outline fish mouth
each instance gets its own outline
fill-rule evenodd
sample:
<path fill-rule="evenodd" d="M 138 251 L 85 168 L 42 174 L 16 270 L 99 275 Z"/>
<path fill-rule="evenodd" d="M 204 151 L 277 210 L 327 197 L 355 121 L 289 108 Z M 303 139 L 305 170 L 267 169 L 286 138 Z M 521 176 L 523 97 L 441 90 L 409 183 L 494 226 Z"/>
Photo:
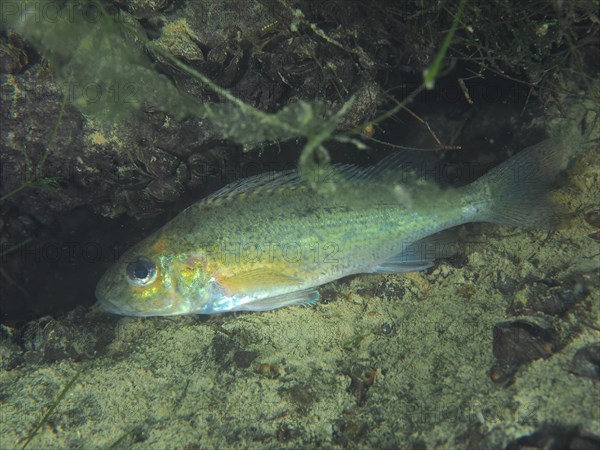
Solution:
<path fill-rule="evenodd" d="M 159 311 L 152 311 L 154 310 L 145 311 L 125 308 L 118 300 L 111 298 L 103 298 L 97 301 L 95 305 L 105 312 L 117 315 L 124 316 L 144 317 L 159 316 L 173 316 L 185 314 L 188 312 L 186 311 L 182 311 L 176 308 L 167 309 Z"/>
<path fill-rule="evenodd" d="M 127 311 L 127 308 L 123 308 L 122 302 L 120 302 L 115 298 L 106 294 L 110 293 L 110 289 L 107 289 L 107 284 L 103 277 L 98 284 L 95 291 L 95 296 L 97 300 L 94 306 L 105 312 L 118 315 L 140 315 L 135 311 Z"/>
<path fill-rule="evenodd" d="M 123 307 L 122 302 L 120 302 L 110 293 L 114 294 L 115 281 L 110 278 L 108 272 L 104 274 L 96 285 L 95 294 L 97 301 L 94 306 L 105 312 L 118 315 L 139 315 L 134 311 L 127 311 L 127 308 Z"/>
<path fill-rule="evenodd" d="M 99 308 L 105 312 L 117 315 L 124 316 L 133 316 L 140 317 L 156 315 L 157 314 L 143 312 L 138 310 L 133 310 L 125 308 L 117 301 L 113 299 L 101 299 L 96 304 Z"/>
<path fill-rule="evenodd" d="M 126 312 L 115 300 L 103 298 L 98 300 L 96 304 L 99 308 L 106 312 L 114 314 L 123 315 L 135 315 L 130 312 Z"/>

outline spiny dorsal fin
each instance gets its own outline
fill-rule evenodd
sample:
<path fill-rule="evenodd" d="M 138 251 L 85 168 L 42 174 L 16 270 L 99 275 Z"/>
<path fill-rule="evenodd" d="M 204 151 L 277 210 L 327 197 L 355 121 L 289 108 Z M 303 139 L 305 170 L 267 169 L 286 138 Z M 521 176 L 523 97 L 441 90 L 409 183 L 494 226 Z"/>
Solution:
<path fill-rule="evenodd" d="M 334 182 L 338 183 L 342 181 L 370 181 L 380 179 L 406 167 L 407 158 L 404 152 L 391 154 L 375 165 L 367 168 L 349 164 L 335 164 L 321 167 L 314 173 L 304 175 L 296 170 L 290 170 L 278 172 L 267 172 L 232 182 L 202 200 L 206 204 L 211 204 L 244 196 L 267 194 L 282 189 L 309 188 L 309 178 L 316 177 L 319 182 Z"/>
<path fill-rule="evenodd" d="M 267 192 L 279 188 L 289 188 L 306 185 L 306 181 L 300 176 L 296 170 L 289 170 L 278 172 L 267 172 L 232 182 L 205 198 L 203 202 L 209 204 L 235 198 L 241 195 L 254 195 Z"/>

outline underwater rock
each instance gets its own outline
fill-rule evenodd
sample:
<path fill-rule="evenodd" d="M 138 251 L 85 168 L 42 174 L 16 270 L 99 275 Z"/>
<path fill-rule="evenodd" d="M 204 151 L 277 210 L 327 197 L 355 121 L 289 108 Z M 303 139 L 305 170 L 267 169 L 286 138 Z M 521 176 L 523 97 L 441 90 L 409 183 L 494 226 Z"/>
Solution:
<path fill-rule="evenodd" d="M 498 281 L 499 282 L 494 283 L 494 287 L 501 293 L 508 296 L 512 296 L 519 286 L 519 282 L 515 279 L 511 277 L 505 277 Z"/>
<path fill-rule="evenodd" d="M 12 32 L 8 32 L 7 37 L 3 36 L 0 37 L 0 73 L 11 74 L 18 74 L 29 62 L 29 56 L 28 56 L 25 44 L 18 34 Z"/>
<path fill-rule="evenodd" d="M 210 122 L 199 117 L 176 119 L 170 114 L 144 102 L 151 90 L 132 81 L 119 92 L 104 92 L 93 79 L 86 87 L 58 80 L 50 70 L 60 71 L 61 67 L 49 67 L 29 55 L 22 38 L 12 32 L 0 44 L 0 60 L 2 64 L 2 92 L 9 101 L 2 102 L 3 131 L 11 138 L 1 142 L 0 162 L 10 176 L 3 179 L 0 195 L 13 191 L 33 176 L 61 180 L 48 189 L 28 188 L 11 197 L 23 213 L 52 218 L 80 206 L 91 206 L 102 215 L 114 218 L 124 213 L 139 218 L 160 214 L 191 188 L 205 185 L 212 177 L 197 178 L 190 164 L 192 155 L 208 155 L 215 148 L 221 159 L 204 158 L 204 162 L 213 166 L 204 172 L 223 174 L 223 163 L 236 164 L 242 149 L 238 144 L 225 143 Z M 310 16 L 302 20 L 301 30 L 295 33 L 290 28 L 295 19 L 293 9 L 282 4 L 276 9 L 253 3 L 232 5 L 225 2 L 190 2 L 185 5 L 171 0 L 137 0 L 133 2 L 116 2 L 108 9 L 140 35 L 150 35 L 155 45 L 188 63 L 223 86 L 227 86 L 238 98 L 263 111 L 274 112 L 293 102 L 321 98 L 333 111 L 356 93 L 356 99 L 341 126 L 355 126 L 374 113 L 378 100 L 373 59 L 354 40 L 357 28 L 367 27 L 362 15 L 349 16 L 346 26 L 330 30 L 331 39 L 323 39 L 308 27 Z M 141 52 L 146 51 L 164 72 L 169 73 L 179 92 L 199 103 L 219 101 L 219 97 L 152 48 L 143 48 L 143 42 L 135 33 L 127 31 L 121 37 Z M 110 106 L 115 109 L 133 99 L 142 106 L 126 122 L 104 123 L 90 114 L 82 115 L 68 100 L 63 108 L 63 99 L 77 99 L 93 104 L 101 94 L 111 94 Z M 348 42 L 349 48 L 340 48 L 339 42 Z M 110 67 L 110 62 L 103 61 L 102 67 Z M 357 63 L 353 53 L 360 55 Z"/>
<path fill-rule="evenodd" d="M 489 372 L 490 380 L 495 383 L 502 386 L 507 387 L 514 383 L 515 379 L 514 376 L 518 369 L 518 364 L 512 362 L 504 361 L 497 361 L 492 367 Z"/>
<path fill-rule="evenodd" d="M 531 283 L 529 288 L 528 303 L 526 308 L 522 311 L 518 311 L 519 314 L 540 312 L 554 316 L 563 316 L 573 306 L 576 301 L 586 294 L 583 292 L 577 292 L 562 285 L 553 286 L 553 280 L 549 280 L 550 286 L 546 280 L 543 280 Z"/>
<path fill-rule="evenodd" d="M 67 359 L 78 361 L 89 359 L 95 356 L 108 343 L 110 334 L 106 328 L 106 324 L 96 320 L 87 320 L 84 314 L 85 310 L 82 306 L 73 310 L 61 320 L 57 320 L 49 316 L 27 323 L 20 331 L 20 342 L 25 352 L 24 356 L 27 362 L 35 364 L 44 362 L 51 363 Z"/>
<path fill-rule="evenodd" d="M 369 427 L 367 423 L 359 421 L 342 420 L 335 424 L 333 429 L 334 443 L 345 447 L 353 443 L 362 440 L 368 431 Z"/>
<path fill-rule="evenodd" d="M 578 349 L 571 362 L 569 370 L 573 374 L 594 380 L 598 380 L 600 377 L 600 343 L 594 343 Z"/>
<path fill-rule="evenodd" d="M 390 336 L 396 333 L 397 332 L 396 325 L 393 323 L 389 322 L 385 322 L 381 325 L 380 330 L 383 335 Z"/>
<path fill-rule="evenodd" d="M 265 378 L 274 379 L 279 378 L 281 374 L 281 370 L 279 366 L 274 364 L 262 363 L 256 367 L 256 372 L 261 375 L 267 377 Z"/>
<path fill-rule="evenodd" d="M 11 370 L 21 365 L 25 362 L 22 352 L 16 343 L 8 340 L 2 339 L 0 342 L 0 370 Z"/>
<path fill-rule="evenodd" d="M 293 404 L 301 410 L 305 410 L 311 407 L 314 403 L 318 401 L 319 397 L 314 387 L 310 384 L 304 383 L 295 384 L 288 388 L 283 388 L 280 392 L 281 394 L 285 394 Z"/>
<path fill-rule="evenodd" d="M 524 436 L 511 442 L 506 446 L 506 450 L 531 450 L 535 449 L 562 450 L 597 450 L 600 446 L 600 436 L 585 429 L 585 427 L 572 427 L 556 425 L 547 425 L 527 436 Z"/>
<path fill-rule="evenodd" d="M 16 241 L 22 241 L 28 238 L 31 238 L 38 227 L 34 220 L 29 216 L 25 214 L 21 214 L 17 216 L 10 216 L 6 217 L 6 231 L 11 238 Z"/>
<path fill-rule="evenodd" d="M 14 334 L 15 330 L 0 323 L 0 370 L 11 370 L 19 366 L 24 363 L 23 352 L 16 342 Z"/>
<path fill-rule="evenodd" d="M 543 358 L 548 358 L 557 350 L 559 335 L 552 324 L 544 318 L 538 317 L 528 317 L 496 324 L 493 329 L 493 354 L 499 360 L 507 362 L 520 364 Z"/>
<path fill-rule="evenodd" d="M 559 280 L 551 278 L 532 280 L 527 280 L 511 288 L 515 290 L 522 288 L 527 289 L 526 294 L 527 302 L 523 304 L 515 302 L 510 305 L 507 312 L 508 314 L 517 316 L 522 315 L 529 315 L 540 313 L 558 317 L 563 317 L 578 303 L 584 300 L 590 293 L 595 288 L 600 284 L 600 281 L 595 272 L 576 272 L 566 277 Z M 502 292 L 503 284 L 495 286 Z M 508 295 L 508 291 L 503 293 Z"/>
<path fill-rule="evenodd" d="M 126 10 L 137 18 L 147 18 L 163 11 L 173 5 L 174 0 L 126 0 L 128 1 L 117 0 L 118 3 L 122 3 Z"/>
<path fill-rule="evenodd" d="M 594 210 L 587 212 L 584 216 L 585 221 L 590 225 L 596 228 L 600 228 L 600 210 Z M 600 243 L 600 230 L 599 230 L 592 233 L 588 234 L 588 237 Z"/>
<path fill-rule="evenodd" d="M 584 217 L 587 223 L 594 227 L 599 228 L 600 228 L 600 210 L 594 210 L 587 212 L 584 216 Z"/>
<path fill-rule="evenodd" d="M 330 283 L 323 286 L 319 291 L 321 295 L 320 304 L 328 304 L 336 301 L 338 295 L 338 291 L 336 289 L 334 284 Z"/>
<path fill-rule="evenodd" d="M 399 299 L 403 298 L 406 293 L 406 288 L 396 280 L 391 280 L 387 278 L 384 278 L 381 284 L 377 288 L 375 294 L 378 296 L 383 296 L 392 299 Z"/>
<path fill-rule="evenodd" d="M 252 362 L 257 358 L 259 352 L 249 351 L 236 351 L 233 356 L 233 361 L 236 366 L 241 369 L 245 369 L 251 366 Z"/>

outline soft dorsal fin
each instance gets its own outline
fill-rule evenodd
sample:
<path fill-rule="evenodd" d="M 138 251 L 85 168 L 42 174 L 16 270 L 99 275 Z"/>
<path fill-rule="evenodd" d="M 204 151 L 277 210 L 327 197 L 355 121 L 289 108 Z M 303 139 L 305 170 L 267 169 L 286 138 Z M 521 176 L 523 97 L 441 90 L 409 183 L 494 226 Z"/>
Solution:
<path fill-rule="evenodd" d="M 344 175 L 348 180 L 388 181 L 413 179 L 418 178 L 417 173 L 422 172 L 424 168 L 434 170 L 439 160 L 438 156 L 430 153 L 409 151 L 405 150 L 392 152 L 374 165 L 364 168 L 359 168 L 353 172 Z"/>

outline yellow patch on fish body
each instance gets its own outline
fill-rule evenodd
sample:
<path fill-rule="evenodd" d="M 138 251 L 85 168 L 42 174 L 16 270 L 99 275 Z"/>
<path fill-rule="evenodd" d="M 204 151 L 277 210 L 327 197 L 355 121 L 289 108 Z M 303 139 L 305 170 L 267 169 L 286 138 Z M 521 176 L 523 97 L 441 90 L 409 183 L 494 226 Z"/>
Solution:
<path fill-rule="evenodd" d="M 301 285 L 302 281 L 301 279 L 286 275 L 273 269 L 264 269 L 256 269 L 242 272 L 228 276 L 219 275 L 215 277 L 217 282 L 228 292 L 232 293 L 237 292 L 249 292 L 259 290 L 268 290 L 275 287 L 285 285 Z"/>

